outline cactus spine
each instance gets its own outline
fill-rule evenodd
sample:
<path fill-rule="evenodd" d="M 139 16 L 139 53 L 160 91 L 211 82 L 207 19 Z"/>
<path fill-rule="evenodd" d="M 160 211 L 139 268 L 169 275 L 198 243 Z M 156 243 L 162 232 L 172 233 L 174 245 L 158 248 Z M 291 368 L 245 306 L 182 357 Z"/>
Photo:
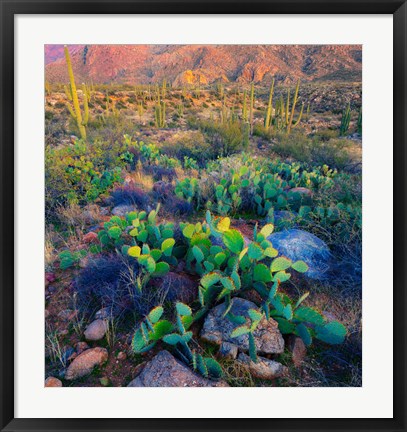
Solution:
<path fill-rule="evenodd" d="M 349 102 L 345 110 L 343 111 L 342 116 L 340 128 L 340 136 L 344 136 L 347 132 L 349 128 L 350 121 L 351 115 L 350 103 Z"/>
<path fill-rule="evenodd" d="M 254 89 L 254 82 L 251 83 L 250 100 L 250 135 L 253 135 L 253 126 L 254 108 L 254 94 L 255 96 Z"/>
<path fill-rule="evenodd" d="M 273 103 L 274 83 L 274 79 L 273 77 L 272 83 L 270 89 L 268 104 L 267 110 L 265 116 L 264 122 L 264 126 L 266 130 L 269 130 L 271 125 L 273 110 Z"/>
<path fill-rule="evenodd" d="M 85 125 L 87 124 L 88 116 L 88 109 L 87 98 L 84 93 L 84 101 L 85 119 L 83 120 L 78 98 L 76 86 L 70 57 L 68 49 L 65 44 L 64 51 L 67 64 L 71 90 L 73 110 L 68 101 L 67 104 L 68 108 L 71 114 L 76 121 L 82 140 L 86 140 L 86 130 Z"/>

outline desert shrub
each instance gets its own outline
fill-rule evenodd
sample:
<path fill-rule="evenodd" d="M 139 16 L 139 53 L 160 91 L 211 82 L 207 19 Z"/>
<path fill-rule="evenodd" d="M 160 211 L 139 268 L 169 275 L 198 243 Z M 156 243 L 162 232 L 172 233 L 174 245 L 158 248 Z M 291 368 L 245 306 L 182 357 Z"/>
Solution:
<path fill-rule="evenodd" d="M 177 174 L 174 168 L 167 168 L 157 165 L 145 165 L 147 166 L 143 166 L 143 171 L 147 174 L 152 176 L 155 181 L 159 181 L 166 180 L 171 183 L 177 176 Z"/>
<path fill-rule="evenodd" d="M 135 311 L 142 315 L 146 314 L 151 308 L 161 303 L 164 299 L 163 293 L 158 289 L 141 292 L 137 287 L 136 281 L 139 274 L 139 264 L 133 259 L 120 255 L 114 254 L 105 256 L 97 257 L 90 260 L 88 266 L 80 271 L 74 282 L 74 288 L 77 293 L 78 305 L 82 310 L 90 314 L 102 308 L 106 308 L 111 311 L 113 315 L 118 315 L 130 311 Z"/>
<path fill-rule="evenodd" d="M 291 157 L 299 161 L 314 165 L 321 165 L 326 164 L 332 168 L 341 169 L 353 163 L 353 158 L 350 151 L 352 144 L 349 140 L 343 139 L 331 139 L 328 141 L 321 141 L 316 138 L 313 139 L 294 133 L 290 135 L 278 135 L 277 142 L 273 145 L 273 149 L 280 155 L 284 157 Z"/>
<path fill-rule="evenodd" d="M 107 191 L 116 183 L 122 182 L 121 167 L 107 168 L 101 164 L 99 166 L 90 153 L 88 149 L 79 148 L 66 147 L 58 149 L 46 148 L 45 169 L 45 180 L 46 188 L 45 192 L 46 204 L 46 215 L 52 217 L 58 207 L 73 203 L 84 204 L 91 202 Z"/>
<path fill-rule="evenodd" d="M 216 154 L 209 143 L 205 139 L 204 135 L 199 131 L 190 131 L 189 133 L 185 133 L 178 137 L 172 143 L 164 144 L 161 148 L 161 152 L 169 156 L 171 156 L 183 161 L 185 157 L 192 158 L 202 167 L 208 159 L 216 158 Z"/>
<path fill-rule="evenodd" d="M 169 198 L 164 201 L 164 209 L 170 214 L 174 216 L 186 215 L 190 215 L 194 213 L 195 209 L 191 203 L 186 200 L 174 196 Z"/>
<path fill-rule="evenodd" d="M 213 154 L 217 157 L 225 157 L 243 150 L 247 149 L 249 141 L 249 129 L 247 124 L 241 122 L 237 119 L 229 119 L 224 122 L 218 122 L 211 119 L 207 120 L 199 120 L 195 119 L 189 119 L 189 126 L 197 128 L 204 132 L 211 146 Z"/>
<path fill-rule="evenodd" d="M 148 202 L 148 197 L 146 193 L 141 189 L 133 185 L 129 184 L 129 185 L 122 186 L 117 188 L 112 191 L 108 200 L 111 204 L 115 206 L 122 205 L 134 205 L 140 208 L 145 208 Z"/>

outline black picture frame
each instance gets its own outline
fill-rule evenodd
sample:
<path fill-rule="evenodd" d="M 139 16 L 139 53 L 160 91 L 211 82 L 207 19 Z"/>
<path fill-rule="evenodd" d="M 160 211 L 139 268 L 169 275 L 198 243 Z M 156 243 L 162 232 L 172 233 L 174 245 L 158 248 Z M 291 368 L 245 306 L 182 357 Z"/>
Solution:
<path fill-rule="evenodd" d="M 0 222 L 1 226 L 0 251 L 1 299 L 0 389 L 0 427 L 2 431 L 122 431 L 192 430 L 196 431 L 239 430 L 300 430 L 304 431 L 327 430 L 406 431 L 406 313 L 405 279 L 406 271 L 405 253 L 406 161 L 406 40 L 407 8 L 406 1 L 384 0 L 303 0 L 209 1 L 148 1 L 126 0 L 117 1 L 71 0 L 58 1 L 36 0 L 14 1 L 0 0 L 1 26 L 1 134 L 0 157 L 1 165 L 0 188 Z M 68 14 L 157 14 L 198 14 L 202 13 L 235 14 L 392 14 L 394 22 L 393 48 L 394 56 L 394 179 L 394 378 L 394 417 L 390 419 L 140 419 L 32 419 L 14 418 L 14 254 L 14 172 L 15 168 L 14 147 L 14 14 Z M 387 379 L 383 376 L 378 372 L 378 379 Z"/>

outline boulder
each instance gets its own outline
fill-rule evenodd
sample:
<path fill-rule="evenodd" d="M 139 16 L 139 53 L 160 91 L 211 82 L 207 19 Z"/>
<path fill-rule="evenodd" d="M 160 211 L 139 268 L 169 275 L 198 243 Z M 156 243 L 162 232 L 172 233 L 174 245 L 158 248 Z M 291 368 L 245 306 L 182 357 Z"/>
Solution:
<path fill-rule="evenodd" d="M 302 339 L 299 337 L 292 335 L 290 335 L 288 339 L 287 346 L 289 350 L 292 354 L 292 359 L 295 366 L 295 367 L 299 368 L 301 365 L 306 355 L 307 351 L 306 347 Z"/>
<path fill-rule="evenodd" d="M 205 320 L 201 334 L 201 338 L 208 342 L 220 345 L 224 342 L 228 342 L 237 345 L 240 351 L 248 351 L 249 347 L 249 339 L 247 334 L 234 338 L 230 337 L 232 332 L 239 325 L 231 322 L 227 317 L 223 317 L 226 307 L 224 302 L 211 310 Z M 284 351 L 284 340 L 278 328 L 278 323 L 271 318 L 268 321 L 264 316 L 254 333 L 254 337 L 258 353 L 268 354 L 281 353 Z M 255 304 L 247 300 L 240 298 L 234 298 L 230 312 L 234 315 L 243 316 L 250 322 L 248 314 L 249 309 L 258 309 Z"/>
<path fill-rule="evenodd" d="M 250 373 L 255 377 L 260 379 L 269 380 L 277 378 L 283 376 L 287 373 L 288 369 L 280 363 L 273 360 L 267 359 L 259 356 L 256 363 L 252 361 L 250 357 L 244 353 L 240 353 L 238 357 L 238 361 L 248 366 Z"/>
<path fill-rule="evenodd" d="M 167 351 L 161 351 L 144 367 L 142 371 L 127 387 L 228 387 L 227 383 L 220 381 L 213 381 L 206 379 L 192 371 L 192 370 L 178 360 Z"/>
<path fill-rule="evenodd" d="M 236 358 L 238 354 L 238 349 L 237 345 L 227 342 L 222 342 L 222 343 L 219 350 L 219 355 L 224 358 L 229 359 L 236 359 Z"/>
<path fill-rule="evenodd" d="M 61 381 L 58 379 L 54 377 L 50 376 L 45 381 L 45 387 L 61 387 L 63 386 Z"/>
<path fill-rule="evenodd" d="M 75 346 L 75 350 L 78 355 L 85 351 L 85 350 L 89 349 L 89 347 L 87 343 L 82 341 L 83 342 L 78 342 Z"/>
<path fill-rule="evenodd" d="M 133 205 L 122 204 L 117 206 L 112 209 L 111 213 L 116 216 L 123 217 L 128 213 L 132 212 L 137 210 L 135 206 Z"/>
<path fill-rule="evenodd" d="M 94 321 L 85 329 L 84 334 L 85 338 L 89 341 L 97 341 L 103 338 L 106 333 L 108 326 L 108 325 L 107 321 L 100 319 L 98 319 Z"/>
<path fill-rule="evenodd" d="M 83 352 L 75 358 L 68 368 L 65 375 L 65 380 L 74 380 L 85 376 L 91 373 L 96 366 L 100 366 L 108 360 L 108 352 L 105 348 L 97 347 L 95 348 L 89 349 Z"/>
<path fill-rule="evenodd" d="M 302 260 L 307 263 L 309 269 L 304 275 L 313 279 L 325 279 L 330 268 L 331 254 L 329 249 L 325 242 L 309 232 L 297 229 L 292 229 L 274 233 L 267 238 L 272 242 L 274 248 L 278 250 L 280 255 L 287 257 L 293 261 Z"/>

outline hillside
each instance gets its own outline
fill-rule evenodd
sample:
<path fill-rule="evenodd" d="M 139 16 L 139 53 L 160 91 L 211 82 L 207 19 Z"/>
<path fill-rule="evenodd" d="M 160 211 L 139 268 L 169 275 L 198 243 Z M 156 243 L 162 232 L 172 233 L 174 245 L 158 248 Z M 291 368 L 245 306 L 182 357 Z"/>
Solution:
<path fill-rule="evenodd" d="M 305 45 L 128 45 L 72 45 L 70 48 L 75 75 L 79 81 L 87 82 L 91 80 L 95 83 L 102 84 L 116 83 L 125 84 L 144 84 L 161 82 L 165 79 L 177 86 L 189 83 L 209 84 L 218 81 L 247 83 L 253 81 L 257 83 L 268 83 L 273 76 L 280 82 L 288 84 L 298 79 L 305 82 L 320 80 L 361 82 L 362 64 L 362 51 L 359 45 L 311 46 Z M 46 79 L 51 83 L 67 82 L 68 79 L 62 45 L 47 45 L 45 49 Z"/>

